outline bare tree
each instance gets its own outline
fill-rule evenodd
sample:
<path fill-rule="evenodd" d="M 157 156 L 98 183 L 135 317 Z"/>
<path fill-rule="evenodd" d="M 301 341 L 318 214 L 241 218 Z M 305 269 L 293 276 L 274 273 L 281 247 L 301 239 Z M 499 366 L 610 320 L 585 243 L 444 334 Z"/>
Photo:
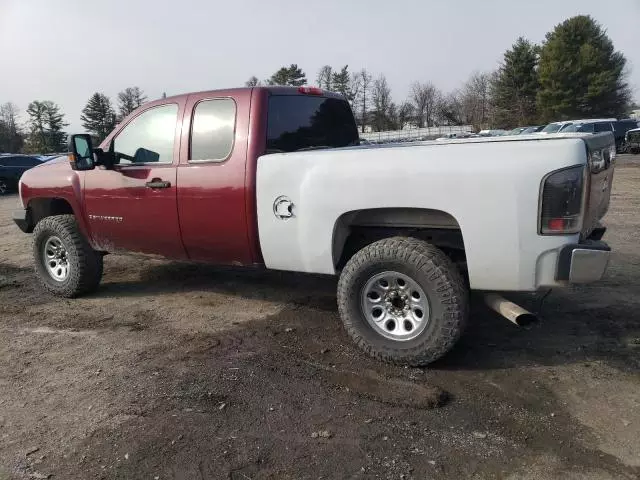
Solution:
<path fill-rule="evenodd" d="M 441 92 L 431 82 L 425 83 L 415 82 L 412 86 L 412 90 L 410 96 L 412 102 L 415 109 L 416 118 L 418 127 L 421 128 L 425 126 L 430 127 L 434 125 L 436 117 L 437 107 L 441 97 Z"/>
<path fill-rule="evenodd" d="M 251 76 L 245 83 L 245 86 L 248 87 L 253 87 L 261 85 L 261 83 L 259 79 L 255 76 Z"/>
<path fill-rule="evenodd" d="M 437 116 L 439 124 L 446 125 L 460 125 L 467 122 L 463 119 L 463 110 L 461 100 L 461 95 L 459 91 L 453 91 L 447 95 L 443 96 L 439 102 Z"/>
<path fill-rule="evenodd" d="M 470 77 L 465 84 L 460 95 L 459 101 L 461 105 L 462 115 L 464 123 L 472 124 L 475 129 L 481 129 L 489 126 L 491 115 L 490 91 L 491 85 L 491 73 L 474 72 Z"/>
<path fill-rule="evenodd" d="M 365 133 L 368 117 L 368 110 L 370 107 L 370 95 L 372 76 L 366 69 L 363 69 L 356 74 L 358 79 L 358 94 L 357 101 L 360 112 L 361 133 Z"/>
<path fill-rule="evenodd" d="M 403 129 L 406 124 L 411 120 L 414 114 L 414 108 L 412 104 L 408 102 L 404 102 L 397 108 L 397 117 L 398 129 Z"/>
<path fill-rule="evenodd" d="M 324 65 L 319 71 L 317 77 L 317 86 L 328 91 L 332 90 L 332 86 L 333 72 L 332 67 L 328 65 Z"/>
<path fill-rule="evenodd" d="M 350 91 L 349 101 L 353 110 L 357 118 L 357 106 L 360 99 L 362 87 L 362 83 L 360 73 L 352 73 L 349 84 L 349 93 Z"/>
<path fill-rule="evenodd" d="M 22 132 L 18 124 L 19 110 L 16 105 L 10 102 L 0 105 L 0 152 L 6 151 L 12 153 L 18 152 L 22 147 L 24 139 Z"/>
<path fill-rule="evenodd" d="M 128 115 L 147 101 L 147 98 L 139 87 L 135 86 L 136 87 L 130 87 L 118 93 L 118 112 L 117 121 L 120 122 Z"/>
<path fill-rule="evenodd" d="M 391 95 L 391 91 L 385 76 L 381 75 L 373 82 L 372 95 L 373 112 L 372 121 L 374 130 L 381 131 L 388 129 L 390 126 L 390 110 L 392 106 Z M 395 110 L 395 106 L 393 106 L 394 112 Z"/>

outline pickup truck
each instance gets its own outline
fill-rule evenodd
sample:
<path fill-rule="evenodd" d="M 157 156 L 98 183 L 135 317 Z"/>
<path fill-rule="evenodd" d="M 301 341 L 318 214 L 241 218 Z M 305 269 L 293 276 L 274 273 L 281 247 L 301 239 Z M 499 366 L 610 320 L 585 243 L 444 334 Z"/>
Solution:
<path fill-rule="evenodd" d="M 351 107 L 342 96 L 311 87 L 258 87 L 186 94 L 147 103 L 131 114 L 95 149 L 88 134 L 70 136 L 70 154 L 26 172 L 19 183 L 21 208 L 14 213 L 14 221 L 24 232 L 33 233 L 33 253 L 36 272 L 45 289 L 58 296 L 74 297 L 96 290 L 101 280 L 105 253 L 127 251 L 161 255 L 173 259 L 321 274 L 338 275 L 337 300 L 339 313 L 349 335 L 369 355 L 398 364 L 425 365 L 444 355 L 459 338 L 468 316 L 469 291 L 474 290 L 491 293 L 489 304 L 515 322 L 528 318 L 496 293 L 506 291 L 534 291 L 601 279 L 607 266 L 610 249 L 601 239 L 606 229 L 599 224 L 608 207 L 616 151 L 612 134 L 561 134 L 487 138 L 361 146 Z"/>

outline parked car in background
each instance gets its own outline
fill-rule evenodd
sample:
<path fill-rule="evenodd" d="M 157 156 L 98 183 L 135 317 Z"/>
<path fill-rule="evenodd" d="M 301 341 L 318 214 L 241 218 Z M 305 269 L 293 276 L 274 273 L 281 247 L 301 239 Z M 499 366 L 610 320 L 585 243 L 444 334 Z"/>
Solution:
<path fill-rule="evenodd" d="M 482 130 L 478 132 L 478 136 L 483 137 L 493 137 L 507 135 L 508 131 L 500 129 L 488 129 L 486 130 Z"/>
<path fill-rule="evenodd" d="M 519 135 L 523 133 L 527 128 L 528 127 L 517 127 L 507 132 L 507 135 Z"/>
<path fill-rule="evenodd" d="M 625 137 L 625 145 L 626 149 L 629 153 L 636 154 L 640 153 L 640 128 L 638 128 L 627 131 Z"/>
<path fill-rule="evenodd" d="M 450 133 L 445 135 L 441 137 L 436 138 L 437 141 L 442 141 L 451 139 L 455 139 L 470 138 L 476 135 L 470 132 L 458 132 L 456 133 Z"/>
<path fill-rule="evenodd" d="M 626 141 L 626 135 L 629 131 L 636 130 L 640 127 L 640 119 L 629 118 L 627 119 L 621 119 L 614 123 L 614 135 L 616 144 L 616 148 L 619 153 L 626 151 L 629 149 L 628 145 Z"/>
<path fill-rule="evenodd" d="M 616 144 L 616 152 L 622 152 L 625 148 L 625 136 L 626 132 L 640 126 L 638 120 L 634 119 L 623 119 L 619 120 L 611 119 L 597 119 L 593 120 L 584 120 L 576 121 L 571 125 L 562 130 L 562 132 L 598 133 L 607 132 L 613 132 Z"/>
<path fill-rule="evenodd" d="M 43 163 L 38 157 L 29 155 L 9 154 L 0 155 L 0 194 L 3 195 L 9 192 L 17 190 L 18 183 L 23 173 L 27 170 Z"/>
<path fill-rule="evenodd" d="M 530 126 L 524 129 L 520 134 L 524 135 L 529 134 L 540 132 L 544 127 L 544 125 L 539 125 L 537 126 Z"/>
<path fill-rule="evenodd" d="M 564 129 L 572 125 L 574 121 L 562 121 L 558 122 L 554 122 L 550 123 L 542 128 L 542 129 L 538 132 L 542 134 L 559 133 Z"/>
<path fill-rule="evenodd" d="M 606 120 L 600 119 L 594 119 L 592 120 L 587 119 L 583 120 L 576 120 L 570 125 L 565 127 L 560 131 L 563 133 L 575 132 L 586 133 L 590 133 L 613 132 L 614 128 L 613 123 L 617 120 L 613 119 Z"/>

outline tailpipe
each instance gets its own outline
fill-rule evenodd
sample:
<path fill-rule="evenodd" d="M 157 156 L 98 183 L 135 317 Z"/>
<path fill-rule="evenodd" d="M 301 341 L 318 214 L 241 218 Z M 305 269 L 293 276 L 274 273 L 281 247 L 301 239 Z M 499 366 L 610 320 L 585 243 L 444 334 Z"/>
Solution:
<path fill-rule="evenodd" d="M 508 320 L 519 326 L 525 326 L 538 321 L 537 316 L 499 295 L 491 293 L 484 296 L 485 304 Z"/>

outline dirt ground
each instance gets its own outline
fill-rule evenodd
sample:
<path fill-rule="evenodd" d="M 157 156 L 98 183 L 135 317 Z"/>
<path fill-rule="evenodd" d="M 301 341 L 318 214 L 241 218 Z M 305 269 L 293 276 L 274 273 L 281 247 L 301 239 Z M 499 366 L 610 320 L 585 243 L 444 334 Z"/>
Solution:
<path fill-rule="evenodd" d="M 396 368 L 364 357 L 348 340 L 337 315 L 334 279 L 289 274 L 217 269 L 145 258 L 106 256 L 102 288 L 90 297 L 69 301 L 50 297 L 37 285 L 32 269 L 30 237 L 19 232 L 10 219 L 16 196 L 0 198 L 0 479 L 195 479 L 318 478 L 445 479 L 638 479 L 640 475 L 640 159 L 619 158 L 606 237 L 615 251 L 606 280 L 593 285 L 553 292 L 543 304 L 540 323 L 525 331 L 479 306 L 475 308 L 463 339 L 451 353 L 427 369 Z M 540 298 L 521 294 L 515 299 L 537 311 Z"/>

